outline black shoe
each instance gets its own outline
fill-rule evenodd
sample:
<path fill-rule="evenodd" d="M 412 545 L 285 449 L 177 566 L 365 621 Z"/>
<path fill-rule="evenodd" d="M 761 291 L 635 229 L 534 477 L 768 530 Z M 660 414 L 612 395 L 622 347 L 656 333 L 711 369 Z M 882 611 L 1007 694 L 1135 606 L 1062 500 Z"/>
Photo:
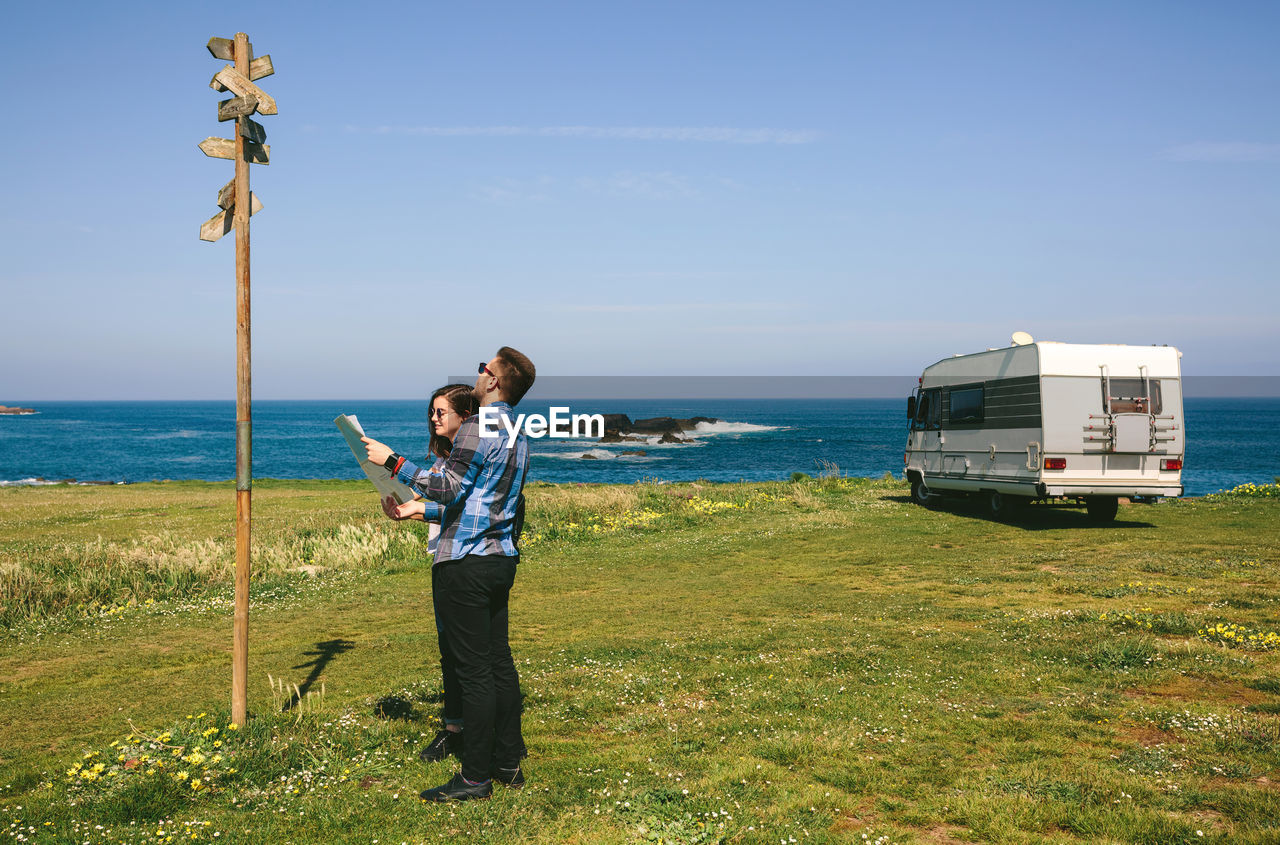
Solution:
<path fill-rule="evenodd" d="M 420 797 L 423 801 L 436 802 L 461 801 L 476 799 L 489 799 L 492 793 L 492 780 L 487 780 L 480 784 L 473 785 L 467 782 L 459 771 L 447 784 L 421 792 Z"/>
<path fill-rule="evenodd" d="M 515 768 L 509 768 L 495 767 L 493 779 L 509 788 L 517 789 L 525 786 L 525 779 L 521 767 L 518 763 Z"/>
<path fill-rule="evenodd" d="M 449 731 L 442 728 L 429 744 L 420 751 L 419 756 L 421 760 L 428 763 L 441 761 L 451 754 L 460 758 L 462 753 L 464 739 L 461 731 Z"/>

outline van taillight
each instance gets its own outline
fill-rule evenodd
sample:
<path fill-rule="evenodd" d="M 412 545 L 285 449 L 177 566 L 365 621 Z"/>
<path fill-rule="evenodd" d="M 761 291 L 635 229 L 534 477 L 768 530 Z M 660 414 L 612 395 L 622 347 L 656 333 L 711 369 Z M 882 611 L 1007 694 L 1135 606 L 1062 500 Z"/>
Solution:
<path fill-rule="evenodd" d="M 1162 459 L 1160 463 L 1160 467 L 1162 471 L 1174 471 L 1182 469 L 1182 459 Z"/>
<path fill-rule="evenodd" d="M 1066 468 L 1066 458 L 1044 458 L 1044 469 L 1049 470 L 1060 470 Z"/>

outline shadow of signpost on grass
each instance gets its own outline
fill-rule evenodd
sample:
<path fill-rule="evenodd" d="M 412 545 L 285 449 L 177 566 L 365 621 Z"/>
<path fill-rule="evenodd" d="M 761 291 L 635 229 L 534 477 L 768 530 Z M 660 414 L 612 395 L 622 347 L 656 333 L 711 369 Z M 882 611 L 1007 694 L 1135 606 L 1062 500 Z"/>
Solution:
<path fill-rule="evenodd" d="M 291 668 L 298 669 L 311 667 L 311 671 L 303 682 L 295 687 L 294 693 L 282 707 L 282 711 L 286 712 L 297 706 L 301 700 L 305 698 L 331 660 L 338 655 L 351 650 L 356 644 L 352 641 L 339 638 L 317 643 L 314 651 L 304 652 L 304 656 L 315 656 L 314 660 L 297 665 Z"/>

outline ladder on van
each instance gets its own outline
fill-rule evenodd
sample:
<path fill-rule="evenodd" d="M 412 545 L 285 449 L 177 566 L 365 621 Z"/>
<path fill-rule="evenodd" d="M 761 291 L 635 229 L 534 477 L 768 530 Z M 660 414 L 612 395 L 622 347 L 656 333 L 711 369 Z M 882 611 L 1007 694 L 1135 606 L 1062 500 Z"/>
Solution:
<path fill-rule="evenodd" d="M 1103 414 L 1088 414 L 1089 424 L 1083 427 L 1085 441 L 1099 444 L 1102 448 L 1098 451 L 1113 453 L 1153 453 L 1160 443 L 1177 439 L 1172 432 L 1177 428 L 1174 415 L 1158 415 L 1153 412 L 1151 382 L 1145 365 L 1139 365 L 1143 395 L 1130 397 L 1112 396 L 1112 378 L 1107 364 L 1100 364 Z M 1114 411 L 1112 401 L 1125 401 L 1136 404 L 1137 411 Z"/>

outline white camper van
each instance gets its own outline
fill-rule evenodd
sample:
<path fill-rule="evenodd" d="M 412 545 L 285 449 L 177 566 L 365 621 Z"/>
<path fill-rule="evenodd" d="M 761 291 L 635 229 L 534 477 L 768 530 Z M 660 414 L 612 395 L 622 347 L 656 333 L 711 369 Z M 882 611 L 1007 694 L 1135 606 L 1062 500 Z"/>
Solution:
<path fill-rule="evenodd" d="M 1119 497 L 1169 497 L 1182 495 L 1181 472 L 1185 445 L 1179 351 L 1171 347 L 1036 342 L 1020 331 L 1010 347 L 951 357 L 927 367 L 907 405 L 910 428 L 904 459 L 914 501 L 928 505 L 940 495 L 959 493 L 982 495 L 993 516 L 1006 517 L 1024 502 L 1059 497 L 1083 499 L 1090 516 L 1099 521 L 1113 520 Z"/>

